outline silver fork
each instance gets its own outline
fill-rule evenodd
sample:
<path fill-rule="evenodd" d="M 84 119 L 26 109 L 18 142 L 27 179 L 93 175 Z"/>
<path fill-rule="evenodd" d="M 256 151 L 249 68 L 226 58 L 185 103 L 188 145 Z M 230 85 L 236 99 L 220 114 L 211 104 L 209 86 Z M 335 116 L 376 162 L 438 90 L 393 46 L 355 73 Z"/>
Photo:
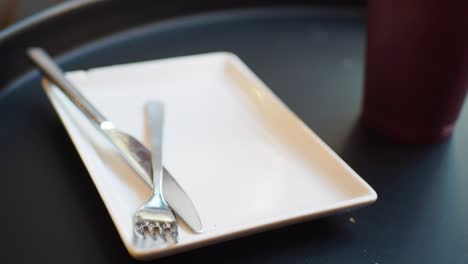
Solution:
<path fill-rule="evenodd" d="M 172 211 L 165 200 L 162 188 L 163 180 L 162 149 L 162 137 L 164 118 L 164 105 L 159 102 L 153 101 L 146 104 L 146 112 L 149 125 L 151 148 L 152 155 L 151 156 L 153 172 L 153 194 L 151 198 L 137 210 L 134 216 L 134 228 L 136 232 L 144 237 L 148 232 L 155 240 L 158 235 L 167 241 L 170 236 L 176 243 L 178 240 L 178 229 L 176 223 L 176 219 Z"/>

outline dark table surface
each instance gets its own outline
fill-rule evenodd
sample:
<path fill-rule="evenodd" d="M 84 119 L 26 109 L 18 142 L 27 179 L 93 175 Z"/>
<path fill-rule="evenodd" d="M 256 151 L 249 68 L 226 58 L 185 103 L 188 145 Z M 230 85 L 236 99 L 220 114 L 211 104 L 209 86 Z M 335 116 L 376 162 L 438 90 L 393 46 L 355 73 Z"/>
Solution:
<path fill-rule="evenodd" d="M 248 4 L 260 6 L 259 1 L 229 1 L 229 9 L 224 11 L 212 1 L 206 1 L 205 5 L 195 12 L 199 15 L 178 17 L 174 14 L 190 14 L 185 7 L 167 8 L 174 17 L 161 21 L 165 16 L 149 18 L 136 17 L 132 23 L 114 22 L 120 29 L 110 30 L 106 21 L 122 10 L 115 10 L 108 4 L 88 5 L 56 14 L 54 18 L 40 18 L 38 23 L 0 35 L 0 54 L 5 55 L 7 68 L 0 76 L 0 173 L 3 178 L 1 207 L 2 248 L 0 258 L 1 263 L 129 263 L 134 261 L 127 253 L 96 190 L 60 121 L 40 87 L 38 71 L 24 72 L 30 68 L 21 53 L 23 48 L 30 45 L 40 45 L 61 56 L 57 60 L 67 70 L 223 50 L 236 53 L 288 106 L 377 191 L 379 198 L 375 204 L 359 210 L 315 220 L 214 245 L 155 261 L 162 264 L 173 261 L 200 262 L 210 260 L 221 263 L 468 263 L 468 190 L 468 107 L 465 107 L 453 136 L 448 140 L 438 144 L 414 146 L 399 145 L 380 137 L 362 126 L 359 120 L 364 69 L 365 33 L 366 29 L 365 10 L 346 7 L 318 8 L 313 6 L 237 9 Z M 104 11 L 108 12 L 93 29 L 68 24 L 87 13 L 93 15 Z M 64 35 L 70 35 L 75 42 L 67 42 Z M 137 7 L 129 8 L 128 13 L 139 11 Z M 52 31 L 61 27 L 65 28 L 62 32 Z M 149 6 L 158 4 L 142 1 Z"/>

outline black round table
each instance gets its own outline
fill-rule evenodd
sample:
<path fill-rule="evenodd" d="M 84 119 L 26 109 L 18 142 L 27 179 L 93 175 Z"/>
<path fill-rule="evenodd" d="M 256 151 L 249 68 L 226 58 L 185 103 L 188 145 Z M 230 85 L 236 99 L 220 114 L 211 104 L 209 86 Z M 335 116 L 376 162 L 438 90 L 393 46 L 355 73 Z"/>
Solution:
<path fill-rule="evenodd" d="M 0 150 L 2 247 L 0 263 L 129 263 L 134 261 L 126 251 L 98 194 L 66 132 L 39 84 L 40 75 L 24 57 L 24 48 L 37 45 L 48 50 L 66 70 L 77 69 L 216 51 L 229 51 L 238 55 L 288 106 L 377 191 L 379 197 L 376 203 L 366 208 L 278 229 L 194 250 L 155 261 L 160 264 L 175 261 L 187 262 L 241 263 L 468 263 L 468 190 L 468 106 L 464 108 L 453 136 L 444 142 L 430 145 L 401 145 L 387 140 L 364 128 L 359 120 L 364 68 L 366 21 L 366 6 L 352 1 L 334 1 L 332 6 L 317 5 L 318 1 L 169 1 L 144 1 L 72 1 L 22 22 L 0 33 L 0 57 L 2 61 L 0 77 Z"/>

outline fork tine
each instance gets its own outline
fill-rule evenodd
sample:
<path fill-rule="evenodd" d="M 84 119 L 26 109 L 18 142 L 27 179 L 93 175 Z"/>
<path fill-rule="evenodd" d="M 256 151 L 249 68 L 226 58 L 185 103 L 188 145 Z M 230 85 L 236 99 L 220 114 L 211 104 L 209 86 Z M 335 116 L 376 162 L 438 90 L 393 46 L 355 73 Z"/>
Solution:
<path fill-rule="evenodd" d="M 178 243 L 178 231 L 176 223 L 175 225 L 174 223 L 171 227 L 171 235 L 175 243 Z"/>
<path fill-rule="evenodd" d="M 144 225 L 141 223 L 136 223 L 134 227 L 135 232 L 139 235 L 144 236 Z"/>
<path fill-rule="evenodd" d="M 156 227 L 154 231 L 155 235 L 155 239 L 157 235 L 158 235 L 164 239 L 165 241 L 164 237 L 164 234 L 163 229 L 161 225 L 161 223 L 157 222 L 156 223 Z"/>
<path fill-rule="evenodd" d="M 166 240 L 167 242 L 167 240 L 171 240 L 172 237 L 173 239 L 172 231 L 173 233 L 173 231 L 171 227 L 171 223 L 165 222 L 163 225 L 164 232 Z"/>
<path fill-rule="evenodd" d="M 157 240 L 156 239 L 155 229 L 157 229 L 157 227 L 155 223 L 152 223 L 148 228 L 148 234 L 153 240 Z"/>
<path fill-rule="evenodd" d="M 163 232 L 164 233 L 163 235 L 163 239 L 167 242 L 171 241 L 171 237 L 169 232 L 166 228 Z"/>
<path fill-rule="evenodd" d="M 166 242 L 167 242 L 169 241 L 167 231 L 166 232 L 163 228 L 160 235 L 162 239 Z"/>
<path fill-rule="evenodd" d="M 170 224 L 166 222 L 164 222 L 162 226 L 162 227 L 165 231 L 169 229 L 170 231 Z"/>

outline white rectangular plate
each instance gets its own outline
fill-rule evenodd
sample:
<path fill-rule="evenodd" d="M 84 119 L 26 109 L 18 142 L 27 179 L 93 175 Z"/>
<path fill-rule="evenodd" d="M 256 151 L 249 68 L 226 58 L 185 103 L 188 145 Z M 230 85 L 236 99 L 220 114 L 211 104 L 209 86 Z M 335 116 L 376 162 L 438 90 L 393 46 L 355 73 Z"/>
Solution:
<path fill-rule="evenodd" d="M 151 191 L 114 151 L 112 147 L 70 101 L 56 88 L 44 81 L 44 87 L 78 151 L 107 208 L 123 242 L 131 255 L 140 259 L 160 257 L 259 231 L 339 212 L 346 209 L 363 206 L 374 202 L 377 196 L 374 190 L 362 179 L 323 142 L 235 55 L 222 52 L 121 65 L 67 73 L 68 77 L 95 106 L 119 128 L 146 143 L 145 136 L 144 103 L 149 100 L 162 100 L 166 106 L 166 121 L 164 129 L 164 164 L 184 188 L 197 208 L 204 226 L 204 233 L 198 234 L 191 233 L 183 224 L 179 229 L 180 243 L 173 245 L 139 239 L 133 234 L 132 217 L 136 209 L 149 198 Z"/>

